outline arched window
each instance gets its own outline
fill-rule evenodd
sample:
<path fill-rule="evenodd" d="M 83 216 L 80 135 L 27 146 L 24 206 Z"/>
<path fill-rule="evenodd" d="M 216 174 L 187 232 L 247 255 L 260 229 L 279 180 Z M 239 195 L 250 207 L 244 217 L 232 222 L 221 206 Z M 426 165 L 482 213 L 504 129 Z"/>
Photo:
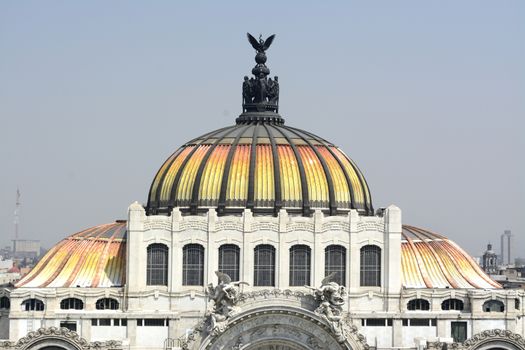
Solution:
<path fill-rule="evenodd" d="M 43 311 L 44 309 L 44 302 L 38 299 L 32 298 L 33 299 L 28 299 L 22 302 L 23 310 L 28 311 Z"/>
<path fill-rule="evenodd" d="M 60 304 L 60 308 L 63 310 L 67 310 L 72 309 L 77 310 L 81 310 L 85 307 L 83 301 L 77 298 L 67 298 L 62 300 Z"/>
<path fill-rule="evenodd" d="M 231 279 L 233 281 L 239 281 L 239 268 L 240 252 L 240 248 L 233 244 L 226 244 L 219 247 L 219 255 L 218 270 L 223 273 L 227 274 Z"/>
<path fill-rule="evenodd" d="M 97 310 L 118 310 L 119 308 L 119 303 L 116 299 L 112 298 L 101 298 L 96 301 L 96 305 L 95 305 Z"/>
<path fill-rule="evenodd" d="M 360 253 L 360 286 L 381 286 L 381 250 L 378 246 L 372 245 L 366 245 L 361 248 Z"/>
<path fill-rule="evenodd" d="M 0 309 L 10 309 L 10 299 L 6 296 L 2 296 L 0 299 Z"/>
<path fill-rule="evenodd" d="M 424 299 L 413 299 L 409 301 L 407 305 L 407 309 L 411 311 L 420 310 L 421 310 L 425 311 L 430 310 L 430 305 L 428 301 Z"/>
<path fill-rule="evenodd" d="M 299 286 L 310 285 L 311 265 L 311 250 L 308 246 L 304 245 L 295 245 L 290 248 L 290 253 L 289 280 L 290 286 Z"/>
<path fill-rule="evenodd" d="M 168 249 L 167 245 L 155 243 L 148 246 L 147 249 L 147 285 L 168 285 Z"/>
<path fill-rule="evenodd" d="M 346 250 L 343 246 L 337 245 L 331 245 L 325 248 L 325 276 L 327 276 L 335 271 L 334 281 L 340 285 L 345 286 L 346 284 Z"/>
<path fill-rule="evenodd" d="M 189 285 L 202 286 L 204 282 L 204 247 L 198 244 L 189 244 L 184 246 L 183 251 L 183 285 Z"/>
<path fill-rule="evenodd" d="M 275 248 L 270 245 L 257 245 L 254 250 L 254 286 L 275 286 Z"/>
<path fill-rule="evenodd" d="M 483 311 L 486 312 L 504 312 L 505 309 L 504 304 L 504 303 L 498 300 L 488 300 L 490 301 L 486 301 L 483 305 Z"/>
<path fill-rule="evenodd" d="M 464 304 L 462 300 L 456 299 L 446 299 L 448 300 L 444 300 L 441 305 L 442 310 L 447 310 L 445 311 L 451 310 L 455 310 L 460 311 L 464 310 Z"/>

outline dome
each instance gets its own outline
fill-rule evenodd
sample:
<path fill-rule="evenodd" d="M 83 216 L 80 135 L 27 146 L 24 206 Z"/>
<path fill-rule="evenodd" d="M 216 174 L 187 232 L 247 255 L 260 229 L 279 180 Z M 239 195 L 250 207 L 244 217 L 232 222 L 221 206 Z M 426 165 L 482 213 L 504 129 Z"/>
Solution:
<path fill-rule="evenodd" d="M 373 215 L 372 201 L 366 180 L 354 162 L 332 143 L 309 132 L 284 125 L 284 120 L 279 117 L 244 116 L 237 119 L 236 125 L 213 131 L 187 142 L 168 158 L 157 173 L 150 188 L 147 206 L 148 214 L 170 213 L 172 208 L 179 207 L 182 211 L 194 214 L 214 208 L 220 214 L 241 213 L 246 207 L 256 214 L 275 214 L 281 209 L 308 216 L 317 208 L 333 216 L 356 208 L 361 215 Z"/>
<path fill-rule="evenodd" d="M 54 288 L 71 287 L 110 287 L 121 286 L 125 284 L 126 248 L 126 222 L 119 220 L 114 223 L 99 225 L 74 234 L 62 240 L 47 252 L 30 272 L 16 284 L 16 287 L 50 287 Z"/>
<path fill-rule="evenodd" d="M 490 278 L 473 259 L 473 258 L 454 242 L 443 236 L 414 226 L 403 225 L 401 258 L 402 264 L 402 279 L 404 288 L 502 288 L 499 284 Z"/>

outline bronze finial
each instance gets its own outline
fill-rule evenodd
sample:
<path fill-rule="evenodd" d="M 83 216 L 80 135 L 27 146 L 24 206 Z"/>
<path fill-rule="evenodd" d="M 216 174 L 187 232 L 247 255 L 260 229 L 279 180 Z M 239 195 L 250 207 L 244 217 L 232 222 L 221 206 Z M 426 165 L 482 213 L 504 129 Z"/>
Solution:
<path fill-rule="evenodd" d="M 258 40 L 248 32 L 247 35 L 248 40 L 256 52 L 255 60 L 257 64 L 252 70 L 253 77 L 250 79 L 245 75 L 242 87 L 243 107 L 243 113 L 240 119 L 245 120 L 260 120 L 263 118 L 274 120 L 283 121 L 278 114 L 279 90 L 279 82 L 277 77 L 269 78 L 270 70 L 265 64 L 267 60 L 266 52 L 269 48 L 275 38 L 275 34 L 270 36 L 264 41 L 261 34 Z"/>

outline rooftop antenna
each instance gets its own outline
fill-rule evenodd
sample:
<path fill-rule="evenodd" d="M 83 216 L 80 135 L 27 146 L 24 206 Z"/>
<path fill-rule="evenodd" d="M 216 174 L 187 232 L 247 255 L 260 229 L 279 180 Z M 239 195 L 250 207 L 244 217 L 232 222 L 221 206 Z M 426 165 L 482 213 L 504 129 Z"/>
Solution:
<path fill-rule="evenodd" d="M 16 199 L 16 205 L 14 215 L 15 236 L 15 240 L 18 240 L 19 238 L 19 212 L 21 203 L 20 200 L 20 196 L 21 196 L 19 188 L 17 186 Z"/>

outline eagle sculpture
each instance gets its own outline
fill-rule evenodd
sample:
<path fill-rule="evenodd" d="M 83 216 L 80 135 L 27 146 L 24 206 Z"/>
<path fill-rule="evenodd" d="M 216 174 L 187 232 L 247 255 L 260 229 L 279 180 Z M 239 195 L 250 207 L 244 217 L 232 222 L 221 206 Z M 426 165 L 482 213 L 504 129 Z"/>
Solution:
<path fill-rule="evenodd" d="M 273 41 L 275 37 L 275 34 L 270 36 L 265 40 L 262 39 L 262 35 L 261 34 L 259 40 L 258 40 L 249 33 L 247 33 L 247 36 L 249 41 L 254 49 L 258 52 L 264 53 L 269 48 Z"/>

